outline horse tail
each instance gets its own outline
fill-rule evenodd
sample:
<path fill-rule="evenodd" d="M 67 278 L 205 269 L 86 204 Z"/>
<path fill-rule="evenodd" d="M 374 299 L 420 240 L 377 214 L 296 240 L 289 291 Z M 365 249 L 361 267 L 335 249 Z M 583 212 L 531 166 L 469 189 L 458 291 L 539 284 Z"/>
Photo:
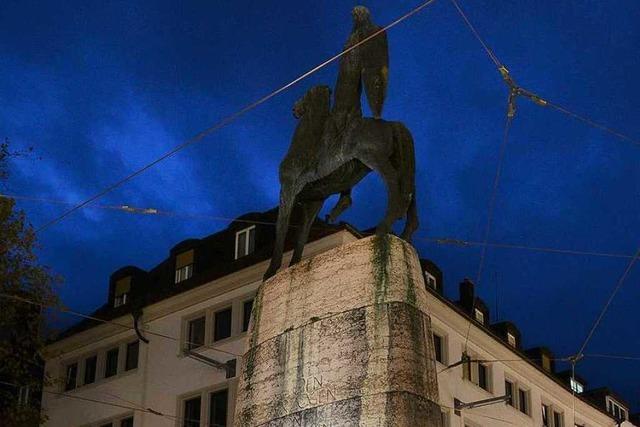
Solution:
<path fill-rule="evenodd" d="M 412 233 L 418 228 L 418 222 L 415 177 L 416 172 L 415 161 L 415 150 L 413 137 L 408 129 L 401 123 L 397 122 L 393 124 L 394 156 L 396 161 L 394 166 L 400 173 L 400 183 L 402 194 L 407 194 L 411 196 L 407 206 L 406 217 L 406 222 L 404 230 L 401 237 L 410 243 Z"/>
<path fill-rule="evenodd" d="M 410 132 L 405 125 L 399 122 L 393 122 L 394 157 L 396 170 L 400 171 L 401 177 L 401 188 L 404 193 L 415 194 L 415 154 L 414 141 Z"/>

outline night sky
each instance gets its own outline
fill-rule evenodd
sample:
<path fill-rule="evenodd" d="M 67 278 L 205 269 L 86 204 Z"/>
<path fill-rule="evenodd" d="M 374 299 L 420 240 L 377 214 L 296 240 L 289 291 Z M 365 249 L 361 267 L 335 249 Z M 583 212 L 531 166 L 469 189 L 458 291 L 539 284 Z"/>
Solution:
<path fill-rule="evenodd" d="M 351 28 L 351 2 L 249 1 L 123 1 L 41 2 L 4 0 L 0 6 L 0 134 L 10 139 L 15 150 L 34 146 L 34 156 L 12 160 L 12 176 L 2 192 L 76 203 L 138 168 L 222 118 L 285 83 L 339 51 Z M 390 81 L 384 118 L 403 121 L 413 133 L 416 145 L 420 236 L 482 241 L 505 118 L 506 88 L 495 68 L 449 2 L 441 0 L 390 31 Z M 520 99 L 505 157 L 489 242 L 632 255 L 640 244 L 639 147 L 563 115 Z M 640 3 L 633 1 L 520 0 L 505 2 L 478 0 L 460 2 L 472 21 L 521 85 L 555 102 L 640 139 L 639 81 Z M 98 204 L 149 207 L 186 214 L 232 218 L 249 211 L 261 211 L 275 207 L 278 197 L 277 165 L 285 153 L 296 122 L 291 113 L 292 104 L 313 84 L 334 84 L 338 65 L 332 65 L 99 200 Z M 489 248 L 478 292 L 491 307 L 493 320 L 513 320 L 522 330 L 525 347 L 547 345 L 560 357 L 575 353 L 630 259 L 614 257 L 555 254 L 517 249 Z M 40 260 L 66 279 L 58 291 L 67 307 L 89 313 L 106 301 L 109 273 L 129 263 L 147 270 L 166 257 L 171 246 L 186 238 L 203 236 L 225 227 L 225 222 L 187 216 L 153 217 L 88 207 L 40 234 Z M 638 301 L 640 297 L 640 267 L 632 271 L 585 352 L 640 357 Z M 587 357 L 577 368 L 591 387 L 610 385 L 640 410 L 640 362 Z M 434 260 L 444 271 L 446 294 L 456 298 L 458 281 L 477 272 L 480 248 L 441 246 L 422 240 L 414 240 L 421 256 Z M 354 206 L 342 218 L 363 229 L 375 225 L 386 207 L 386 192 L 380 179 L 372 174 L 354 190 Z M 418 1 L 366 1 L 377 23 L 385 24 L 417 5 Z M 66 206 L 32 201 L 18 201 L 36 227 L 60 214 Z"/>

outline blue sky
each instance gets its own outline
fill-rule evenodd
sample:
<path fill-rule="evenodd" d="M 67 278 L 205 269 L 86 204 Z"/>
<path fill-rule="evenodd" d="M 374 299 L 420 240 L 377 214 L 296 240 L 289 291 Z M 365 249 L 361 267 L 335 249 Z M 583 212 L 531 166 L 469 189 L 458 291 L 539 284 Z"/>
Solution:
<path fill-rule="evenodd" d="M 75 2 L 5 1 L 0 6 L 0 134 L 10 139 L 16 149 L 33 146 L 37 157 L 12 161 L 13 176 L 3 192 L 75 202 L 82 200 L 248 103 L 278 87 L 339 51 L 350 29 L 350 2 L 237 1 L 232 2 L 94 1 Z M 481 241 L 504 123 L 506 90 L 500 76 L 448 1 L 441 0 L 390 31 L 390 82 L 384 118 L 406 122 L 416 141 L 421 228 L 417 235 Z M 491 242 L 630 254 L 640 245 L 639 208 L 640 148 L 551 110 L 520 100 L 497 194 Z M 469 17 L 521 85 L 561 105 L 640 139 L 639 76 L 640 4 L 631 0 L 617 2 L 529 0 L 506 2 L 479 0 L 461 2 Z M 286 151 L 295 123 L 290 107 L 312 84 L 334 84 L 338 66 L 331 65 L 274 99 L 104 197 L 99 204 L 119 204 L 228 217 L 277 205 L 277 166 Z M 547 345 L 560 357 L 576 352 L 626 264 L 627 259 L 541 253 L 524 250 L 489 248 L 478 291 L 502 320 L 509 319 L 520 325 L 526 346 Z M 206 235 L 225 226 L 225 222 L 181 217 L 151 217 L 87 208 L 41 234 L 40 259 L 66 279 L 59 292 L 66 306 L 88 313 L 106 300 L 108 274 L 131 263 L 147 269 L 167 256 L 169 248 L 186 237 Z M 585 352 L 640 356 L 637 307 L 640 271 L 633 270 Z M 595 386 L 609 384 L 640 408 L 640 362 L 587 358 L 577 368 Z M 480 249 L 442 246 L 416 239 L 417 250 L 443 267 L 448 295 L 455 296 L 460 279 L 476 275 Z M 373 174 L 354 190 L 354 207 L 342 218 L 366 229 L 382 216 L 387 197 L 381 180 Z M 378 23 L 385 24 L 417 5 L 418 1 L 365 1 Z M 62 212 L 62 206 L 23 201 L 19 203 L 36 227 Z"/>

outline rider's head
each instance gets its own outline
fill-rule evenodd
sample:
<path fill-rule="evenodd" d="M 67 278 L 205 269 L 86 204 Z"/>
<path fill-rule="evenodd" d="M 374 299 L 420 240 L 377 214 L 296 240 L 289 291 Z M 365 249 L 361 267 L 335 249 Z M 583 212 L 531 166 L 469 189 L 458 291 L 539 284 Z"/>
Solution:
<path fill-rule="evenodd" d="M 364 6 L 357 6 L 353 8 L 352 13 L 354 24 L 366 23 L 370 21 L 370 13 L 368 9 Z"/>

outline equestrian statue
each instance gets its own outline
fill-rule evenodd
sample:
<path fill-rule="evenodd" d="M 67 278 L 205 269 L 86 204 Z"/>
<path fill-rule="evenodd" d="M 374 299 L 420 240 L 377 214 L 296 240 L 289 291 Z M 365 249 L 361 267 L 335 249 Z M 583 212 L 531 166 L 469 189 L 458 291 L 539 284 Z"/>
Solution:
<path fill-rule="evenodd" d="M 388 45 L 385 32 L 381 33 L 341 56 L 333 106 L 331 104 L 331 90 L 326 86 L 314 86 L 294 105 L 293 114 L 299 121 L 294 133 L 290 147 L 280 166 L 279 175 L 281 187 L 275 246 L 270 265 L 264 276 L 265 280 L 274 275 L 282 263 L 285 239 L 292 211 L 295 205 L 302 211 L 302 222 L 299 226 L 296 242 L 290 265 L 299 262 L 312 224 L 327 198 L 334 194 L 340 194 L 340 198 L 327 218 L 333 222 L 351 203 L 351 189 L 373 169 L 381 175 L 386 185 L 388 194 L 386 214 L 375 230 L 377 235 L 389 233 L 395 220 L 407 217 L 401 238 L 409 242 L 418 225 L 415 190 L 415 155 L 412 135 L 403 123 L 386 121 L 381 118 L 388 83 Z M 368 9 L 358 6 L 353 9 L 353 28 L 345 47 L 345 51 L 381 29 L 372 22 Z M 372 117 L 363 117 L 361 102 L 363 86 Z"/>

